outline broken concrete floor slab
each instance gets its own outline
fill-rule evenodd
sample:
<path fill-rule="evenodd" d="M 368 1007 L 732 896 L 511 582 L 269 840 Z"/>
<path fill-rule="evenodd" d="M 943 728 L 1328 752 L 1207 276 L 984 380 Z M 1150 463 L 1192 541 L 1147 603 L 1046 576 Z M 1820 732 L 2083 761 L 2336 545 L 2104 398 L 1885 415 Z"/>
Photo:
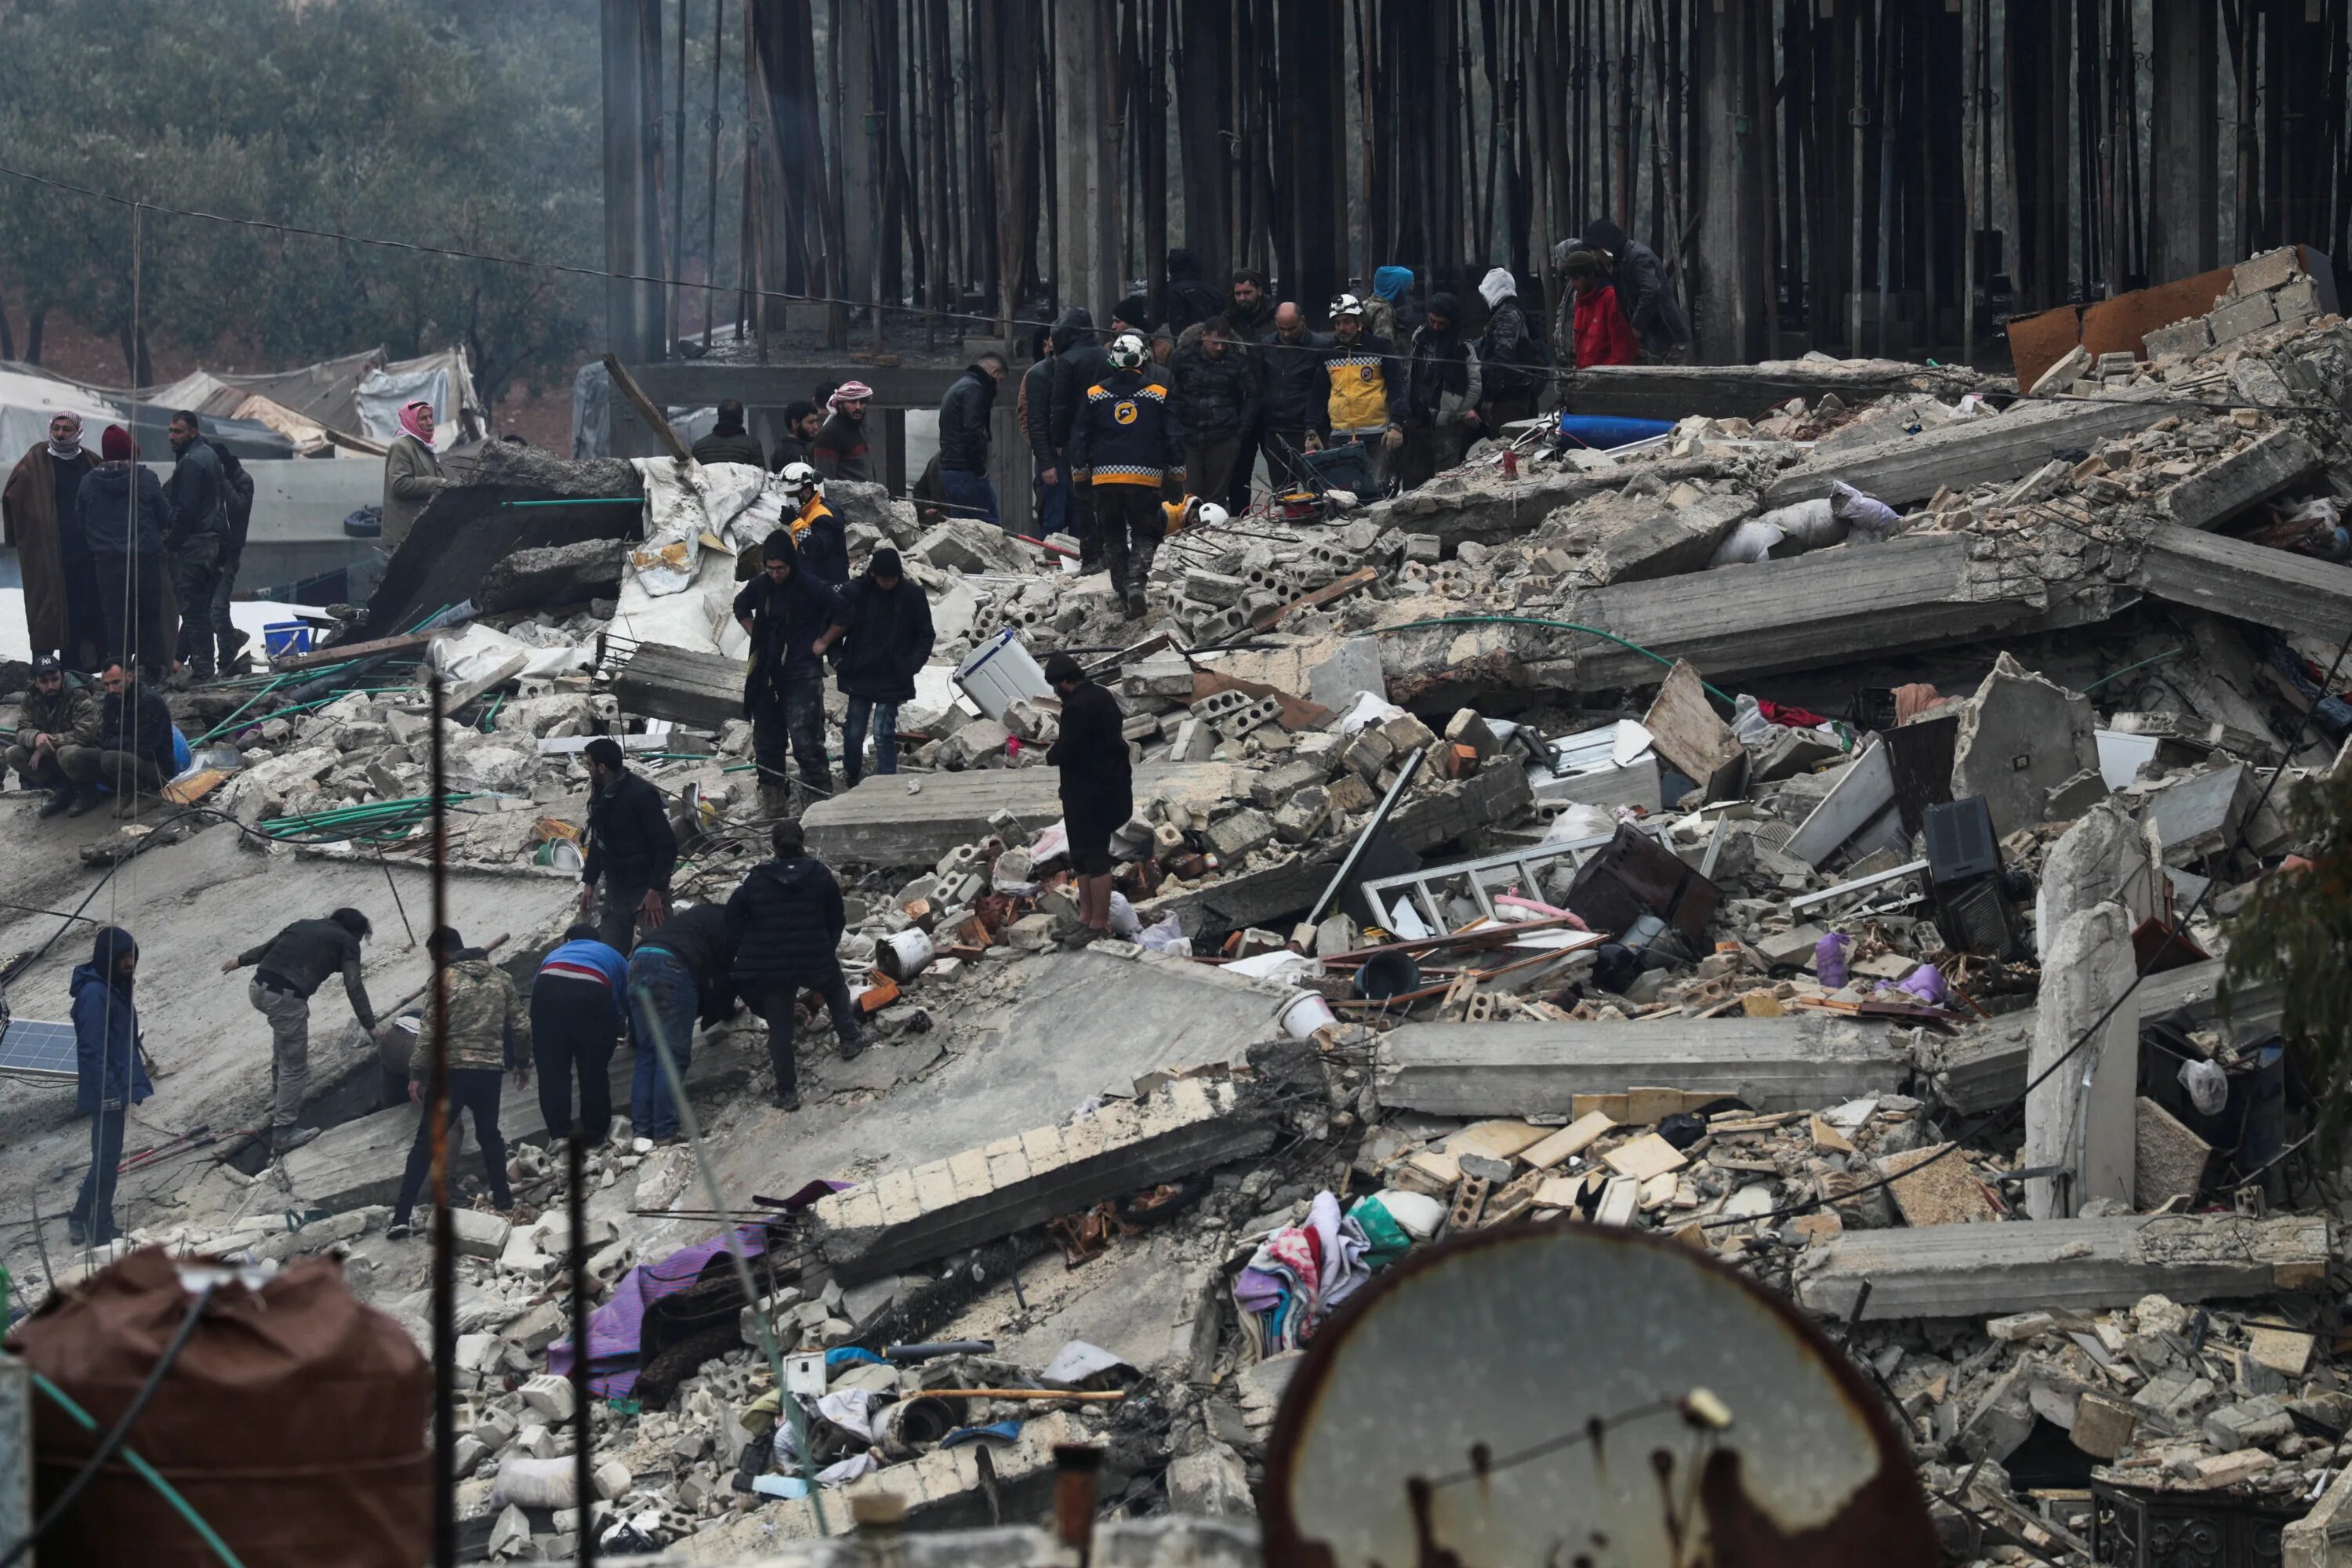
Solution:
<path fill-rule="evenodd" d="M 1815 458 L 1779 476 L 1763 492 L 1763 505 L 1775 508 L 1830 495 L 1832 483 L 1842 481 L 1889 505 L 1900 507 L 1927 500 L 1942 489 L 1964 490 L 1973 486 L 2015 479 L 2046 464 L 2058 448 L 2091 448 L 2109 438 L 2141 430 L 2173 411 L 2164 401 L 2149 398 L 2055 402 L 2022 401 L 2002 414 L 1979 416 Z"/>
<path fill-rule="evenodd" d="M 1060 820 L 1059 771 L 1050 765 L 869 776 L 854 788 L 810 806 L 802 817 L 811 852 L 829 861 L 902 866 L 929 865 L 954 848 L 989 837 L 992 816 L 1008 811 L 1032 832 Z M 1134 772 L 1133 792 L 1139 803 L 1153 796 L 1209 804 L 1232 796 L 1235 772 L 1227 763 L 1147 763 Z"/>
<path fill-rule="evenodd" d="M 1408 1023 L 1381 1037 L 1374 1089 L 1381 1105 L 1446 1116 L 1571 1114 L 1577 1096 L 1615 1093 L 1651 1084 L 1738 1097 L 1762 1112 L 1810 1109 L 1898 1089 L 1908 1074 L 1908 1060 L 1882 1026 L 1792 1016 L 1780 1018 L 1723 1018 L 1639 1025 L 1608 1022 Z"/>
<path fill-rule="evenodd" d="M 1865 1279 L 1871 1287 L 1864 1319 L 1974 1317 L 2032 1310 L 2100 1309 L 2131 1304 L 2153 1293 L 2181 1302 L 2315 1289 L 2325 1285 L 2329 1260 L 2328 1221 L 2325 1215 L 2288 1215 L 2264 1219 L 2215 1215 L 2089 1218 L 1845 1232 L 1808 1256 L 1794 1286 L 1798 1302 L 1813 1313 L 1843 1320 L 1850 1315 Z"/>
<path fill-rule="evenodd" d="M 1038 1127 L 924 1165 L 890 1171 L 875 1183 L 822 1198 L 810 1213 L 810 1238 L 845 1282 L 871 1279 L 976 1247 L 1113 1196 L 1179 1178 L 1264 1151 L 1274 1142 L 1273 1120 L 1257 1108 L 1252 1093 L 1232 1079 L 1179 1079 L 1140 1101 L 1108 1103 L 1092 1113 L 1056 1126 Z"/>
<path fill-rule="evenodd" d="M 2157 598 L 2290 633 L 2336 640 L 2352 623 L 2352 567 L 2244 541 L 2177 526 L 2162 526 L 2151 531 L 2130 574 L 2132 583 Z"/>

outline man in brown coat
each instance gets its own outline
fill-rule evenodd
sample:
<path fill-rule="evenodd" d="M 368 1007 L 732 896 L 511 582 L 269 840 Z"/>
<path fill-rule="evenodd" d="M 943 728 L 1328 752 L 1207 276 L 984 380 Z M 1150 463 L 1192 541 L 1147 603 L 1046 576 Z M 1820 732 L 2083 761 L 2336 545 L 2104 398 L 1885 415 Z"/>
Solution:
<path fill-rule="evenodd" d="M 103 650 L 105 629 L 96 571 L 76 527 L 74 503 L 81 478 L 97 465 L 98 458 L 83 447 L 80 416 L 62 411 L 50 420 L 48 442 L 34 447 L 17 462 L 0 492 L 0 527 L 5 527 L 5 542 L 19 552 L 30 647 L 35 651 L 58 650 L 71 668 L 91 671 Z"/>

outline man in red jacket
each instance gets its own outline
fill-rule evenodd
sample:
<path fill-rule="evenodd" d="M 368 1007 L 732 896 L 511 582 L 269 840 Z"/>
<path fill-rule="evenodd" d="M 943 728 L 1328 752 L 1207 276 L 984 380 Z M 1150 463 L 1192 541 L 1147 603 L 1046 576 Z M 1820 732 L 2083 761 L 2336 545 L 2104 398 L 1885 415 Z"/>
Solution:
<path fill-rule="evenodd" d="M 1573 342 L 1575 366 L 1580 369 L 1598 365 L 1638 363 L 1639 343 L 1621 307 L 1600 258 L 1591 251 L 1580 249 L 1570 253 L 1563 267 L 1574 290 Z"/>

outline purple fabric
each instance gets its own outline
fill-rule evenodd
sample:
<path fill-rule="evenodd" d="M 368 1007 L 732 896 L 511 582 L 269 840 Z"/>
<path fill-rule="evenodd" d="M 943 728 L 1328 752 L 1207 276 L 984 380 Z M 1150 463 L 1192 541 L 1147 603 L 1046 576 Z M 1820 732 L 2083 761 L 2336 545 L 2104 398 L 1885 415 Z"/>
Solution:
<path fill-rule="evenodd" d="M 1942 1005 L 1949 999 L 1946 983 L 1939 970 L 1931 964 L 1922 963 L 1900 983 L 1895 988 L 1916 997 L 1922 1003 L 1931 1005 Z"/>
<path fill-rule="evenodd" d="M 724 1236 L 670 1254 L 654 1265 L 634 1268 L 617 1283 L 611 1300 L 590 1314 L 590 1391 L 605 1398 L 624 1397 L 631 1392 L 640 1367 L 636 1364 L 645 1313 L 651 1302 L 690 1288 L 700 1280 L 706 1267 L 727 1249 Z M 742 1226 L 735 1234 L 746 1257 L 759 1257 L 768 1248 L 768 1234 L 762 1224 Z M 549 1372 L 568 1376 L 572 1362 L 572 1342 L 561 1340 L 548 1346 Z"/>
<path fill-rule="evenodd" d="M 1286 1289 L 1286 1282 L 1277 1277 L 1254 1268 L 1245 1268 L 1236 1277 L 1234 1292 L 1236 1302 L 1244 1310 L 1255 1313 L 1267 1310 L 1280 1301 Z"/>
<path fill-rule="evenodd" d="M 1832 931 L 1818 940 L 1815 949 L 1815 967 L 1819 980 L 1824 986 L 1833 990 L 1844 986 L 1848 981 L 1847 952 L 1853 940 L 1843 932 Z"/>

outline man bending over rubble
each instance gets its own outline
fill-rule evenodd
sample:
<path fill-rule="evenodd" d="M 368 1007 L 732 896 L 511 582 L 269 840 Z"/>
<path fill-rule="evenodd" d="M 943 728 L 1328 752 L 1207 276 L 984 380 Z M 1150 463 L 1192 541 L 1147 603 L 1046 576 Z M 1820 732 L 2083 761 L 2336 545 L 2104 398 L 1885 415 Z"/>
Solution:
<path fill-rule="evenodd" d="M 798 994 L 808 989 L 824 995 L 845 1060 L 861 1050 L 858 1024 L 835 951 L 846 924 L 839 881 L 823 862 L 806 852 L 802 826 L 797 821 L 779 823 L 772 829 L 772 859 L 754 868 L 729 900 L 725 909 L 729 936 L 735 948 L 733 986 L 769 1025 L 769 1048 L 776 1084 L 771 1102 L 789 1112 L 799 1110 L 794 1039 Z"/>
<path fill-rule="evenodd" d="M 310 998 L 330 976 L 341 972 L 353 1014 L 363 1029 L 373 1035 L 378 1024 L 362 979 L 361 943 L 372 935 L 372 923 L 359 910 L 341 907 L 323 920 L 295 921 L 267 942 L 223 962 L 224 974 L 249 966 L 257 970 L 248 988 L 248 1000 L 269 1022 L 272 1036 L 273 1105 L 268 1141 L 272 1155 L 282 1154 L 318 1137 L 319 1128 L 298 1126 L 309 1074 L 308 1042 Z"/>
<path fill-rule="evenodd" d="M 528 1086 L 532 1040 L 530 1019 L 510 979 L 482 950 L 467 947 L 457 931 L 446 927 L 434 931 L 425 944 L 446 990 L 446 1016 L 448 1124 L 453 1133 L 458 1112 L 471 1110 L 493 1206 L 502 1212 L 514 1204 L 507 1175 L 506 1146 L 499 1125 L 501 1078 L 511 1069 L 519 1088 Z M 395 1238 L 409 1234 L 412 1214 L 432 1165 L 435 1126 L 436 1037 L 433 1030 L 434 1010 L 428 1006 L 410 1062 L 410 1098 L 424 1107 L 386 1235 Z"/>
<path fill-rule="evenodd" d="M 678 1108 L 660 1058 L 667 1051 L 683 1084 L 697 1028 L 724 1020 L 733 1007 L 733 948 L 726 909 L 708 902 L 684 910 L 650 933 L 631 956 L 628 970 L 628 1002 L 635 1047 L 630 1112 L 636 1132 L 662 1143 L 678 1137 Z"/>
<path fill-rule="evenodd" d="M 1073 870 L 1078 880 L 1080 918 L 1086 929 L 1079 940 L 1089 941 L 1108 931 L 1112 882 L 1111 835 L 1133 815 L 1131 760 L 1118 706 L 1108 691 L 1089 679 L 1069 653 L 1055 652 L 1043 672 L 1062 700 L 1059 737 L 1048 750 L 1046 762 L 1058 767 L 1065 830 Z"/>

